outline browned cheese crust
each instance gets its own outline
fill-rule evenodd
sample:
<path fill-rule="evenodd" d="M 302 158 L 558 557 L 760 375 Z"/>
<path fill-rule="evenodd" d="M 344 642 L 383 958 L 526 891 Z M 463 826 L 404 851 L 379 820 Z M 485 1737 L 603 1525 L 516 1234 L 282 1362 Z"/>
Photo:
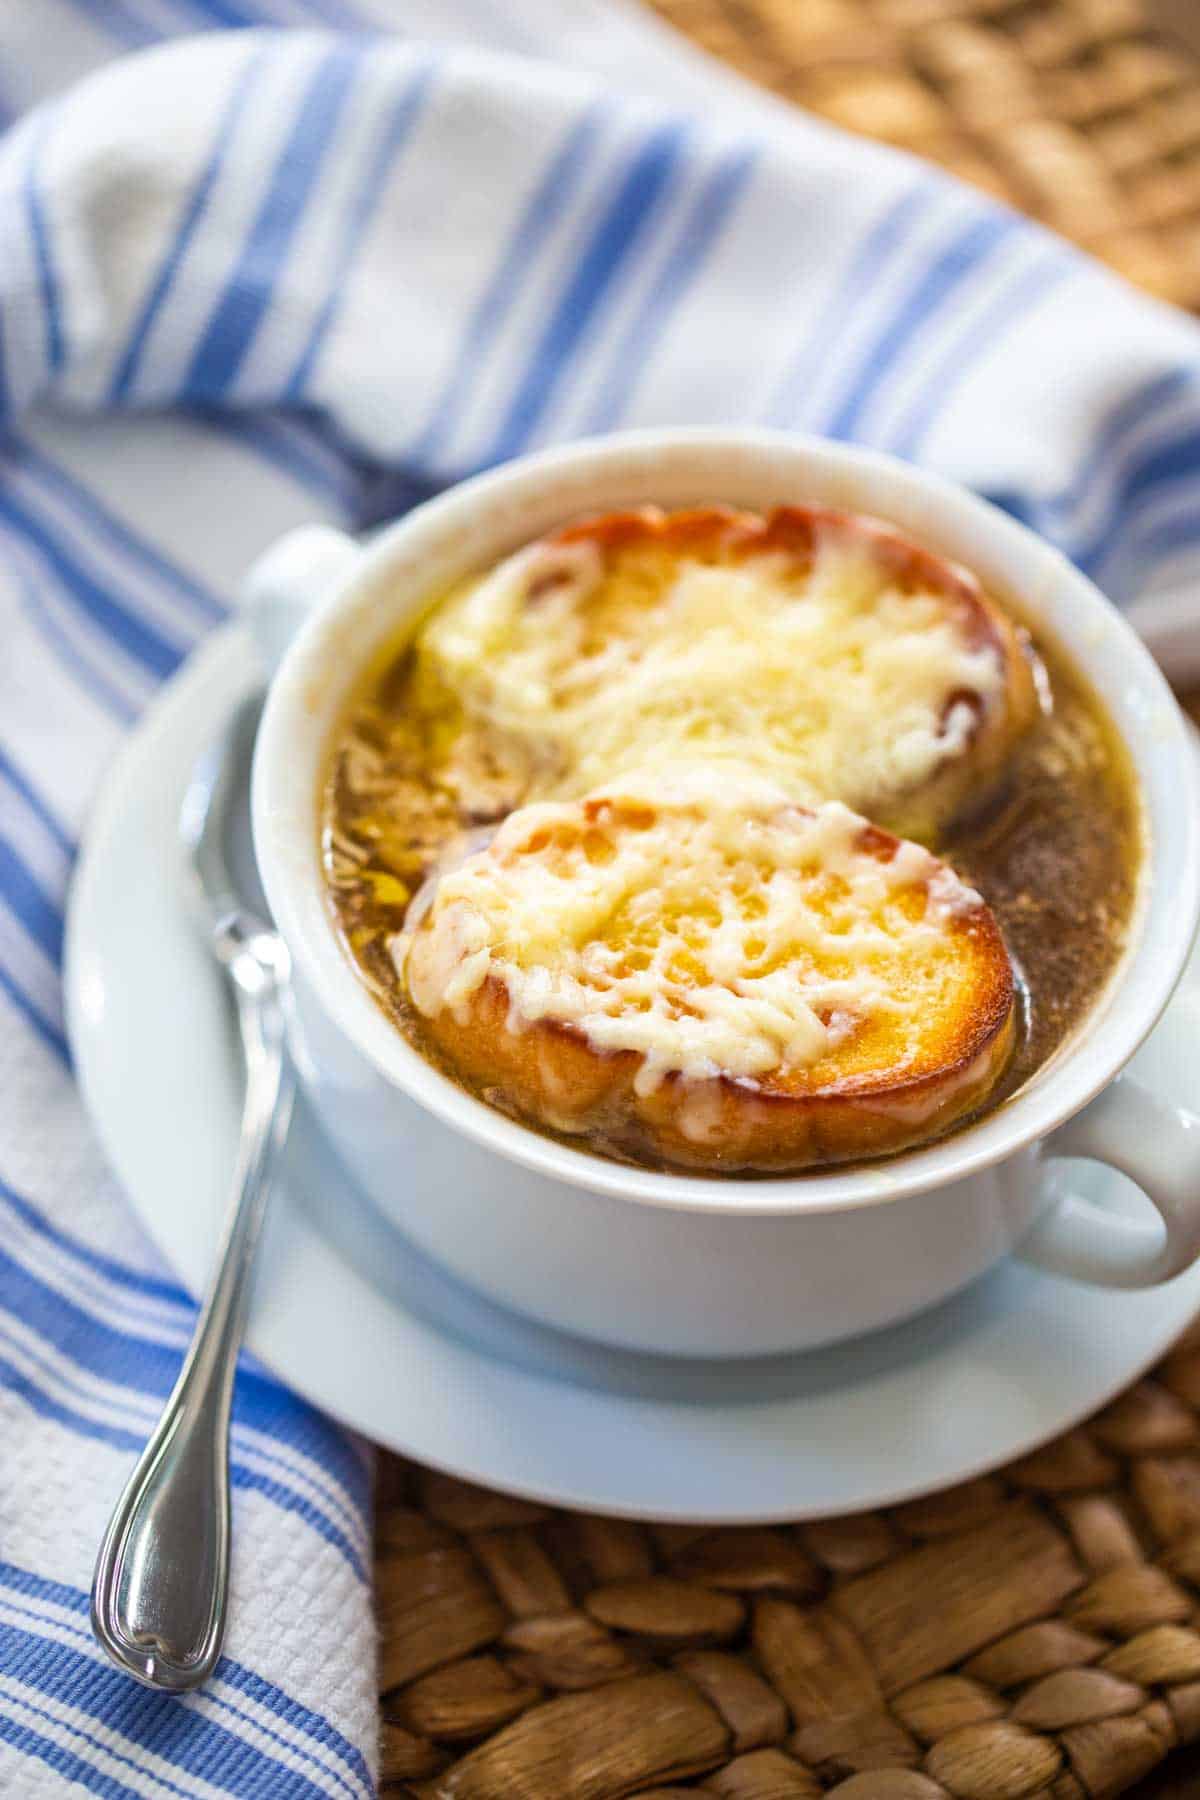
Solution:
<path fill-rule="evenodd" d="M 967 652 L 992 646 L 1000 662 L 1003 683 L 993 697 L 960 688 L 948 690 L 942 708 L 943 721 L 961 703 L 971 708 L 975 717 L 963 749 L 944 759 L 918 790 L 877 799 L 860 795 L 855 805 L 883 826 L 930 844 L 954 821 L 979 809 L 995 790 L 1018 739 L 1030 728 L 1038 713 L 1035 654 L 1027 634 L 993 602 L 971 570 L 920 545 L 880 520 L 827 507 L 786 504 L 761 515 L 716 504 L 671 512 L 652 506 L 577 519 L 546 539 L 551 544 L 593 543 L 609 563 L 622 553 L 654 547 L 671 554 L 735 566 L 769 551 L 784 553 L 801 573 L 813 565 L 818 542 L 841 541 L 849 548 L 863 548 L 889 572 L 902 591 L 940 596 Z M 540 594 L 535 581 L 526 604 L 536 608 Z"/>
<path fill-rule="evenodd" d="M 504 980 L 491 973 L 463 1004 L 434 1011 L 422 1024 L 436 1050 L 457 1076 L 502 1110 L 544 1128 L 592 1139 L 598 1147 L 702 1171 L 777 1173 L 896 1152 L 940 1134 L 980 1105 L 1002 1072 L 1014 1043 L 1016 1012 L 1013 970 L 996 920 L 986 904 L 974 897 L 939 916 L 938 942 L 912 970 L 924 996 L 917 1027 L 900 1032 L 893 1019 L 871 1019 L 815 1062 L 751 1079 L 720 1074 L 698 1078 L 670 1073 L 648 1092 L 639 1092 L 640 1053 L 597 1049 L 577 1025 L 547 1018 L 513 1025 L 513 996 Z M 578 804 L 578 832 L 616 836 L 639 823 L 624 816 L 620 802 L 591 798 Z M 897 837 L 864 823 L 854 850 L 887 865 L 901 847 Z M 407 966 L 414 991 L 426 982 L 433 952 L 428 922 L 413 937 Z M 904 889 L 913 917 L 925 915 L 929 883 L 924 880 Z"/>

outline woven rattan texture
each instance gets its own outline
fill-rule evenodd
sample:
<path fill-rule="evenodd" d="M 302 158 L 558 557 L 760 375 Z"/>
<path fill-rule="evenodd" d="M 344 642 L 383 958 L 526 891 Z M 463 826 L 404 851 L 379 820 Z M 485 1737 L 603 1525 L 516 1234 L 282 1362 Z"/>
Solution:
<path fill-rule="evenodd" d="M 387 1794 L 438 1800 L 681 1800 L 688 1793 L 738 1800 L 1098 1800 L 1125 1792 L 1178 1747 L 1200 1739 L 1200 1326 L 1153 1373 L 1089 1423 L 995 1475 L 883 1513 L 771 1529 L 656 1527 L 555 1512 L 387 1460 L 384 1466 L 377 1555 Z"/>
<path fill-rule="evenodd" d="M 915 151 L 1041 218 L 1155 293 L 1189 307 L 1200 307 L 1200 59 L 1149 26 L 1146 0 L 653 0 L 658 12 L 712 53 L 777 92 L 840 125 Z"/>

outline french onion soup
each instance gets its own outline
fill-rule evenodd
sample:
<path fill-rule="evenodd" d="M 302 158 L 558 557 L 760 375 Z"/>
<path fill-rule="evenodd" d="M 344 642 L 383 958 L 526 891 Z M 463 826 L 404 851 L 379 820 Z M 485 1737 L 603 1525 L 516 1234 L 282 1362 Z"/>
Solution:
<path fill-rule="evenodd" d="M 526 1123 L 621 1159 L 721 1173 L 786 1173 L 898 1151 L 938 1136 L 1019 1088 L 1082 1021 L 1118 963 L 1136 898 L 1142 815 L 1128 760 L 1099 702 L 1053 644 L 1033 642 L 1015 615 L 968 573 L 878 521 L 806 506 L 753 515 L 714 506 L 675 514 L 646 509 L 573 523 L 436 598 L 421 625 L 367 668 L 333 737 L 322 796 L 322 855 L 335 920 L 358 972 L 389 1017 L 426 1056 L 485 1100 Z"/>

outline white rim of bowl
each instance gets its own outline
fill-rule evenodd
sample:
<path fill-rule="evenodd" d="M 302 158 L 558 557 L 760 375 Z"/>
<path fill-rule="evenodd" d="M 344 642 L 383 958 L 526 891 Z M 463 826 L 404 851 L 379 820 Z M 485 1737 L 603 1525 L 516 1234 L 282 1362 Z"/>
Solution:
<path fill-rule="evenodd" d="M 627 432 L 544 450 L 465 480 L 380 531 L 341 588 L 305 622 L 270 687 L 252 775 L 254 834 L 266 896 L 299 971 L 328 1015 L 383 1079 L 472 1140 L 543 1177 L 620 1199 L 676 1210 L 763 1215 L 842 1211 L 912 1195 L 974 1175 L 1048 1135 L 1109 1084 L 1159 1020 L 1185 964 L 1200 912 L 1200 768 L 1187 725 L 1161 670 L 1126 621 L 1083 573 L 1009 514 L 948 480 L 881 453 L 804 435 L 754 429 L 689 428 Z M 1129 944 L 1083 1029 L 1006 1104 L 957 1133 L 890 1159 L 849 1169 L 774 1176 L 700 1175 L 651 1170 L 607 1160 L 508 1119 L 436 1069 L 390 1023 L 359 980 L 336 934 L 324 893 L 315 812 L 318 770 L 336 709 L 352 684 L 357 663 L 330 684 L 329 657 L 350 620 L 366 612 L 373 588 L 398 562 L 461 533 L 486 509 L 503 519 L 504 503 L 541 495 L 568 477 L 557 519 L 588 511 L 587 493 L 601 475 L 627 477 L 644 505 L 655 501 L 653 462 L 700 456 L 764 459 L 795 468 L 793 497 L 890 517 L 887 501 L 873 502 L 870 489 L 885 488 L 928 516 L 922 525 L 898 525 L 919 537 L 949 523 L 976 531 L 996 549 L 1030 560 L 1031 571 L 1018 596 L 1036 624 L 1046 591 L 1057 586 L 1070 603 L 1046 629 L 1077 640 L 1064 646 L 1118 713 L 1097 664 L 1117 667 L 1134 696 L 1123 733 L 1146 802 L 1150 833 L 1148 860 Z M 1170 833 L 1165 800 L 1155 809 L 1146 736 L 1172 759 Z M 373 633 L 382 643 L 408 613 L 415 622 L 431 597 L 427 586 Z M 497 528 L 484 563 L 525 539 Z M 295 743 L 306 744 L 313 780 L 297 780 Z M 1081 608 L 1086 621 L 1063 633 L 1066 613 Z M 804 463 L 825 492 L 804 493 Z M 1174 866 L 1168 883 L 1160 866 L 1167 855 Z"/>

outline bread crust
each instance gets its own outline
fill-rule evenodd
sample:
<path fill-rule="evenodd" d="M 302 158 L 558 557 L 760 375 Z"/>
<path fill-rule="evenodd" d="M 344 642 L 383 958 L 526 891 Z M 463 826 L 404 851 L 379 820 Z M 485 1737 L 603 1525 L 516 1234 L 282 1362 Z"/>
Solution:
<path fill-rule="evenodd" d="M 919 1048 L 906 1041 L 902 1056 L 884 1031 L 867 1061 L 835 1052 L 818 1062 L 750 1078 L 718 1074 L 698 1078 L 670 1072 L 646 1091 L 642 1054 L 598 1048 L 578 1025 L 551 1017 L 523 1020 L 505 979 L 491 972 L 465 1001 L 428 1012 L 422 1023 L 432 1047 L 454 1073 L 491 1103 L 533 1125 L 587 1138 L 598 1147 L 707 1172 L 781 1173 L 897 1152 L 938 1135 L 979 1106 L 996 1084 L 1012 1051 L 1018 1022 L 1013 970 L 995 916 L 975 895 L 943 918 L 936 953 L 955 960 L 960 973 L 955 1004 L 922 1018 Z M 886 865 L 902 846 L 896 836 L 864 821 L 855 848 Z M 411 986 L 421 992 L 433 954 L 428 921 L 414 935 L 407 954 Z M 581 829 L 596 828 L 611 802 L 592 798 L 579 804 Z"/>
<path fill-rule="evenodd" d="M 996 605 L 971 570 L 923 546 L 881 520 L 828 507 L 797 504 L 780 506 L 762 515 L 715 504 L 671 512 L 652 506 L 585 517 L 572 522 L 544 540 L 551 545 L 593 544 L 605 558 L 649 545 L 680 555 L 706 555 L 737 564 L 769 552 L 782 552 L 803 566 L 812 563 L 818 542 L 833 539 L 868 550 L 903 587 L 942 598 L 967 651 L 993 650 L 1003 678 L 995 696 L 960 687 L 948 690 L 940 713 L 944 725 L 955 708 L 965 705 L 973 715 L 961 750 L 946 755 L 927 779 L 904 793 L 854 798 L 857 808 L 898 834 L 936 844 L 950 824 L 985 806 L 1002 777 L 1015 744 L 1035 720 L 1039 707 L 1036 657 L 1027 633 Z M 536 607 L 539 596 L 535 586 L 528 603 Z"/>

